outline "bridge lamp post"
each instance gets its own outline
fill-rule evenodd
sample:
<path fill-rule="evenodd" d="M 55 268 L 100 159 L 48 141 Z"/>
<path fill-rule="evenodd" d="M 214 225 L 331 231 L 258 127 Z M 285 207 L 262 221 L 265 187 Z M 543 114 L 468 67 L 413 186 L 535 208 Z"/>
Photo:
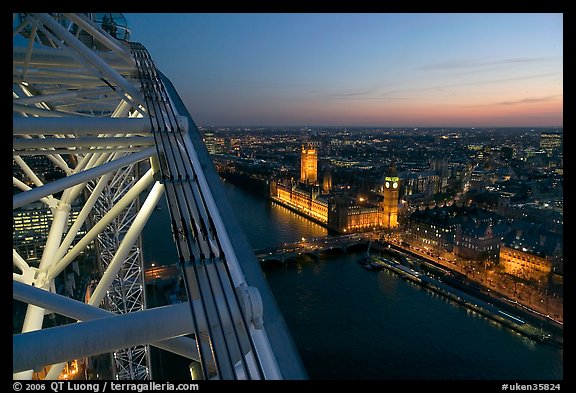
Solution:
<path fill-rule="evenodd" d="M 151 268 L 151 275 L 154 280 L 155 280 L 159 277 L 156 276 L 156 272 L 157 268 L 154 262 L 153 264 L 152 262 L 151 266 L 152 270 Z"/>

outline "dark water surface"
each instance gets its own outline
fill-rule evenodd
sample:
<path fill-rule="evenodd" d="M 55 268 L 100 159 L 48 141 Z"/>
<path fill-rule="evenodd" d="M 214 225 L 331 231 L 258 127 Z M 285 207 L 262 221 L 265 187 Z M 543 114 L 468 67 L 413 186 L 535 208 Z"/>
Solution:
<path fill-rule="evenodd" d="M 563 380 L 563 350 L 533 341 L 484 317 L 386 271 L 367 271 L 356 262 L 363 254 L 349 254 L 330 257 L 318 260 L 302 259 L 286 266 L 264 267 L 265 275 L 295 342 L 310 379 L 459 380 Z M 306 237 L 325 236 L 327 230 L 282 207 L 226 182 L 224 187 L 240 223 L 245 229 L 248 240 L 254 249 L 276 246 Z M 144 232 L 144 255 L 147 263 L 172 264 L 175 253 L 170 232 L 156 230 L 168 224 L 166 208 L 154 213 Z M 174 363 L 182 362 L 179 356 L 167 356 L 155 361 L 155 379 L 190 378 L 184 360 L 184 370 L 175 371 Z"/>

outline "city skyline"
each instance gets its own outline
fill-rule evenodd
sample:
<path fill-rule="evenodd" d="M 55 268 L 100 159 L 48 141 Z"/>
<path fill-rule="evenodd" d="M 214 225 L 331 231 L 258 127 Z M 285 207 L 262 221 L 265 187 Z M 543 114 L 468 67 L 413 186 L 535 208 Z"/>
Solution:
<path fill-rule="evenodd" d="M 559 13 L 369 14 L 352 13 L 332 14 L 309 13 L 235 14 L 124 13 L 132 33 L 131 41 L 146 43 L 160 70 L 173 80 L 190 111 L 200 126 L 353 126 L 412 127 L 563 127 L 563 14 Z"/>
<path fill-rule="evenodd" d="M 208 123 L 204 104 L 216 105 L 217 121 L 263 120 L 255 109 L 270 112 L 269 118 L 284 125 L 286 110 L 298 123 L 306 113 L 334 121 L 362 116 L 356 109 L 377 96 L 369 88 L 335 98 L 334 80 L 353 86 L 374 81 L 374 74 L 360 72 L 355 80 L 344 78 L 360 63 L 377 69 L 364 34 L 372 16 L 358 16 L 365 25 L 335 25 L 331 15 L 239 15 L 247 27 L 234 37 L 236 15 L 200 15 L 201 28 L 184 15 L 184 27 L 150 13 L 149 26 L 165 23 L 161 34 L 128 21 L 131 30 L 144 29 L 164 39 L 164 47 L 148 49 L 146 37 L 128 37 L 123 14 L 13 13 L 13 377 L 15 389 L 24 386 L 20 380 L 179 380 L 493 380 L 518 380 L 552 379 L 558 391 L 564 374 L 563 242 L 564 152 L 563 126 L 437 125 L 384 125 L 222 126 Z M 439 68 L 416 61 L 395 72 L 413 83 L 394 86 L 410 114 L 425 103 L 457 108 L 442 101 L 441 90 L 420 91 L 424 85 L 451 85 L 462 106 L 472 104 L 463 97 L 499 98 L 507 108 L 544 107 L 555 99 L 523 98 L 520 103 L 497 92 L 523 88 L 526 96 L 537 91 L 528 82 L 553 80 L 552 54 L 523 50 L 495 55 L 482 66 L 457 63 L 471 57 L 451 47 L 455 58 Z M 207 54 L 224 29 L 221 22 L 228 20 L 239 55 L 229 69 L 225 58 Z M 284 49 L 294 33 L 310 34 L 298 28 L 283 28 L 276 16 L 299 27 L 303 17 L 328 39 L 297 43 L 289 54 Z M 216 38 L 196 52 L 167 39 L 197 26 L 199 40 L 211 28 Z M 410 45 L 407 33 L 393 41 L 406 46 L 403 56 L 436 52 L 435 60 L 446 62 L 450 54 Z M 287 31 L 286 42 L 271 34 L 258 57 L 251 51 L 262 36 L 261 20 L 275 32 Z M 293 66 L 304 55 L 319 73 L 301 74 L 312 66 Z M 348 46 L 335 39 L 338 28 L 350 32 Z M 244 83 L 232 95 L 228 76 Z M 445 36 L 454 37 L 454 26 L 446 22 Z M 276 79 L 285 84 L 252 89 Z M 439 76 L 433 80 L 407 77 L 422 74 Z M 536 39 L 513 27 L 523 41 Z M 201 382 L 178 385 L 196 391 Z M 425 26 L 428 15 L 421 14 L 417 26 Z M 442 26 L 442 15 L 427 26 Z M 189 82 L 178 75 L 183 69 L 190 74 Z M 71 382 L 77 388 L 101 385 Z M 340 64 L 330 54 L 345 53 Z M 460 75 L 460 83 L 440 75 Z M 216 44 L 214 53 L 230 54 Z M 462 34 L 461 42 L 470 43 L 470 35 Z M 510 79 L 519 86 L 498 83 Z M 194 62 L 183 54 L 196 54 Z"/>

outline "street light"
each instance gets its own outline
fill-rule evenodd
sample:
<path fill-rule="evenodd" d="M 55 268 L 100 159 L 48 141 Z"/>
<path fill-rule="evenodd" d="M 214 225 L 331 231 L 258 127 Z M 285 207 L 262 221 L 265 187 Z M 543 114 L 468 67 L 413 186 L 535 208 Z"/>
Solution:
<path fill-rule="evenodd" d="M 152 263 L 151 266 L 152 270 L 151 268 L 151 275 L 152 279 L 160 278 L 155 274 L 157 273 L 155 273 L 157 269 L 155 263 Z"/>

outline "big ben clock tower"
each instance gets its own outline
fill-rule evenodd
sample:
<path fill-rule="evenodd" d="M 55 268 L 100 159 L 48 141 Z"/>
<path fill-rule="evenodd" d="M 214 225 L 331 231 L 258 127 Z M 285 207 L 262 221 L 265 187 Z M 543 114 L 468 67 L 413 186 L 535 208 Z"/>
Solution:
<path fill-rule="evenodd" d="M 399 179 L 397 176 L 395 164 L 393 163 L 390 167 L 389 172 L 385 178 L 383 189 L 383 194 L 384 198 L 382 203 L 383 211 L 383 226 L 389 228 L 395 228 L 398 224 L 397 217 L 398 219 L 398 209 L 399 187 Z"/>

